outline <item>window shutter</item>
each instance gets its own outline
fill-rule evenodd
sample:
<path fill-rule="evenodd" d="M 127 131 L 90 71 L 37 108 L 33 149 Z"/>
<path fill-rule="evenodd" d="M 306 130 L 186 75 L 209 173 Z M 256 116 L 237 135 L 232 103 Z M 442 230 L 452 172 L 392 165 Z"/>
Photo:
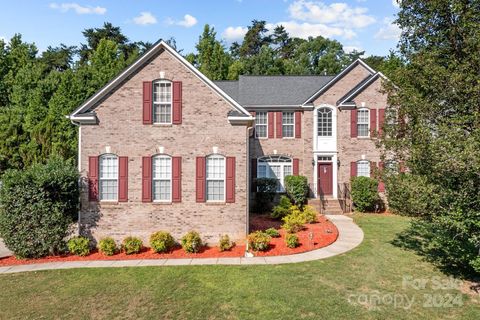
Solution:
<path fill-rule="evenodd" d="M 352 111 L 351 109 L 351 137 L 356 137 L 358 136 L 357 129 L 357 109 L 353 109 Z"/>
<path fill-rule="evenodd" d="M 144 81 L 143 84 L 143 124 L 152 124 L 153 122 L 152 115 L 153 117 L 152 104 L 152 82 L 148 81 Z"/>
<path fill-rule="evenodd" d="M 275 119 L 276 117 L 276 138 L 282 138 L 283 134 L 283 126 L 282 124 L 283 116 L 282 112 L 276 112 Z"/>
<path fill-rule="evenodd" d="M 182 162 L 182 158 L 180 157 L 172 157 L 172 202 L 181 202 L 181 178 L 182 168 L 181 166 Z"/>
<path fill-rule="evenodd" d="M 119 158 L 119 190 L 118 201 L 121 202 L 127 202 L 128 200 L 128 157 L 122 156 L 120 157 Z"/>
<path fill-rule="evenodd" d="M 206 158 L 204 157 L 197 157 L 196 160 L 196 202 L 205 202 L 206 200 Z"/>
<path fill-rule="evenodd" d="M 268 137 L 269 139 L 273 139 L 274 137 L 274 112 L 268 112 Z"/>
<path fill-rule="evenodd" d="M 98 186 L 99 162 L 99 158 L 96 156 L 90 156 L 89 159 L 88 183 L 89 187 L 89 201 L 98 201 Z"/>
<path fill-rule="evenodd" d="M 300 111 L 296 111 L 295 114 L 295 138 L 301 138 L 301 133 L 302 129 L 301 125 L 302 121 L 302 112 Z"/>
<path fill-rule="evenodd" d="M 382 134 L 383 130 L 384 123 L 385 119 L 385 109 L 379 109 L 378 112 L 378 124 L 379 129 L 378 131 L 380 136 Z"/>
<path fill-rule="evenodd" d="M 251 159 L 251 192 L 257 192 L 256 177 L 257 179 L 257 159 Z"/>
<path fill-rule="evenodd" d="M 235 157 L 227 157 L 226 160 L 226 202 L 229 203 L 235 203 Z"/>
<path fill-rule="evenodd" d="M 357 175 L 357 163 L 355 162 L 351 162 L 350 169 L 350 176 L 352 177 L 356 177 Z"/>
<path fill-rule="evenodd" d="M 143 157 L 142 160 L 142 202 L 152 202 L 152 158 L 148 156 L 149 157 Z"/>
<path fill-rule="evenodd" d="M 381 174 L 383 173 L 384 165 L 384 163 L 383 162 L 379 162 L 379 177 L 378 192 L 385 192 L 385 184 L 382 180 Z"/>
<path fill-rule="evenodd" d="M 178 81 L 174 81 L 173 84 L 173 100 L 172 123 L 175 124 L 181 124 L 182 122 L 182 82 Z"/>
<path fill-rule="evenodd" d="M 299 160 L 298 158 L 294 158 L 293 161 L 293 175 L 298 176 L 299 174 Z"/>
<path fill-rule="evenodd" d="M 377 128 L 377 109 L 371 109 L 370 112 L 370 132 L 372 138 L 375 133 Z"/>

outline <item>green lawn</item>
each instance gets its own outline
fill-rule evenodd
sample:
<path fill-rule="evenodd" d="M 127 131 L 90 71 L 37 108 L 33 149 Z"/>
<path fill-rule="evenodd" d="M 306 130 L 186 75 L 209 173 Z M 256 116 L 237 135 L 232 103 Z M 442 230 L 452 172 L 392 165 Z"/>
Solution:
<path fill-rule="evenodd" d="M 0 319 L 23 318 L 58 318 L 81 319 L 89 318 L 212 319 L 432 319 L 480 319 L 480 298 L 461 294 L 458 289 L 444 290 L 433 288 L 430 281 L 423 290 L 402 286 L 402 278 L 422 280 L 447 280 L 448 278 L 413 253 L 399 248 L 391 244 L 396 234 L 407 226 L 408 219 L 395 216 L 360 216 L 354 218 L 365 232 L 365 239 L 361 246 L 346 254 L 325 260 L 297 264 L 273 266 L 207 266 L 77 269 L 5 275 L 0 275 Z M 411 307 L 407 309 L 405 297 L 412 301 Z M 378 307 L 374 308 L 376 298 L 382 299 Z M 397 300 L 397 305 L 390 304 L 390 298 Z"/>

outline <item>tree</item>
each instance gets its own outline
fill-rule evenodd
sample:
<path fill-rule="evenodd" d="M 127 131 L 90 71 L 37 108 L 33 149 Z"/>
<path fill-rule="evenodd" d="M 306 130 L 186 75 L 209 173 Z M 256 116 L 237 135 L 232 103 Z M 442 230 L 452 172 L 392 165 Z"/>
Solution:
<path fill-rule="evenodd" d="M 53 47 L 49 46 L 46 51 L 42 53 L 40 61 L 42 61 L 47 67 L 47 71 L 53 70 L 60 71 L 64 71 L 70 68 L 72 64 L 73 60 L 73 55 L 75 54 L 76 48 L 75 46 L 67 46 L 62 44 L 58 47 Z"/>
<path fill-rule="evenodd" d="M 266 21 L 253 20 L 251 26 L 248 26 L 248 30 L 244 37 L 243 43 L 241 45 L 239 49 L 239 53 L 240 57 L 245 58 L 253 56 L 259 53 L 261 49 L 264 45 L 270 45 L 272 40 L 270 35 L 267 35 L 268 30 L 266 27 Z"/>

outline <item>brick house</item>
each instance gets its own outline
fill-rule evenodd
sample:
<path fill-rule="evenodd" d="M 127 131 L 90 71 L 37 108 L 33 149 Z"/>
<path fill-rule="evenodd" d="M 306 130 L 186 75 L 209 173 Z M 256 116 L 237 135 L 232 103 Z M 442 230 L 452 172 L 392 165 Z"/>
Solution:
<path fill-rule="evenodd" d="M 243 239 L 248 232 L 249 206 L 254 194 L 250 184 L 254 177 L 275 177 L 279 179 L 278 192 L 283 191 L 283 180 L 286 175 L 297 174 L 308 176 L 312 198 L 340 199 L 339 189 L 354 175 L 369 175 L 380 159 L 374 143 L 375 133 L 383 123 L 386 98 L 379 90 L 383 76 L 358 59 L 337 76 L 241 76 L 238 81 L 210 81 L 167 44 L 161 40 L 129 67 L 75 110 L 68 118 L 79 127 L 79 168 L 82 178 L 81 206 L 79 221 L 81 233 L 96 239 L 111 236 L 118 240 L 129 235 L 140 236 L 146 243 L 151 232 L 162 230 L 170 231 L 177 239 L 192 228 L 199 231 L 204 240 L 215 244 L 220 234 L 228 234 L 235 240 Z"/>

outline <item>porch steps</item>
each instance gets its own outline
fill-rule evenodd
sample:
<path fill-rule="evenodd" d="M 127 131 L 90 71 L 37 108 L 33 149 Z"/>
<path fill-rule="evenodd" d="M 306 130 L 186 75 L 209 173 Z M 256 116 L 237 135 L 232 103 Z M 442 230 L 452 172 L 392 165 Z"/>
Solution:
<path fill-rule="evenodd" d="M 307 204 L 311 205 L 323 214 L 338 215 L 343 215 L 344 213 L 342 209 L 338 200 L 339 199 L 327 198 L 320 199 L 316 198 L 318 199 L 309 199 Z"/>

